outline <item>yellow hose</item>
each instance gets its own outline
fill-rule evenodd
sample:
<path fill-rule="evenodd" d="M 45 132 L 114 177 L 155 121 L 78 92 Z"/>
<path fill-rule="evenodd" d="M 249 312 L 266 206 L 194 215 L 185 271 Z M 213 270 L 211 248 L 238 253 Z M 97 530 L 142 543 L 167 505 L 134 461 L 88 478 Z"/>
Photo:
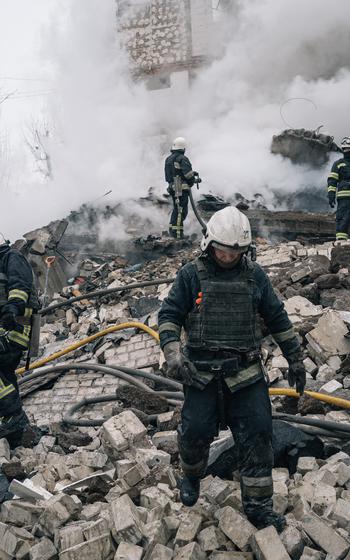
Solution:
<path fill-rule="evenodd" d="M 350 401 L 345 399 L 329 396 L 331 395 L 311 391 L 305 390 L 303 393 L 311 397 L 329 404 L 339 407 L 339 408 L 350 409 Z M 269 388 L 269 394 L 273 396 L 284 396 L 282 395 L 289 396 L 299 398 L 300 396 L 294 389 L 288 388 Z"/>
<path fill-rule="evenodd" d="M 47 357 L 30 364 L 28 370 L 35 369 L 40 367 L 77 349 L 93 341 L 110 333 L 129 328 L 137 328 L 146 332 L 159 342 L 159 337 L 158 333 L 143 323 L 134 321 L 130 321 L 118 325 L 114 325 L 81 340 Z M 20 375 L 27 370 L 23 367 L 16 370 L 16 373 Z"/>
<path fill-rule="evenodd" d="M 28 369 L 30 370 L 38 368 L 67 354 L 93 341 L 110 333 L 129 328 L 137 328 L 146 332 L 159 342 L 159 334 L 148 326 L 140 322 L 130 321 L 118 325 L 114 325 L 81 340 L 47 357 L 32 363 Z M 325 394 L 306 390 L 305 394 L 320 401 L 345 409 L 350 409 L 350 401 L 345 399 L 335 397 Z M 299 398 L 300 396 L 294 389 L 288 388 L 269 388 L 269 396 L 289 396 Z M 27 370 L 23 367 L 16 370 L 16 373 L 20 375 Z"/>

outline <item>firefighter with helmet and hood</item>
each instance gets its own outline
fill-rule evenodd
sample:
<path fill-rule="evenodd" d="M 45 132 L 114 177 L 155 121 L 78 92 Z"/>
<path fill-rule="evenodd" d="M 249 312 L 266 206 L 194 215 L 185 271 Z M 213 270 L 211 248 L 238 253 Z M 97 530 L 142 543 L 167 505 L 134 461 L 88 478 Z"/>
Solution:
<path fill-rule="evenodd" d="M 176 239 L 182 239 L 184 236 L 184 222 L 188 213 L 188 209 L 189 191 L 192 186 L 201 182 L 198 172 L 192 170 L 192 166 L 189 158 L 185 155 L 186 145 L 186 140 L 182 137 L 177 137 L 173 142 L 170 155 L 165 159 L 165 179 L 168 184 L 168 191 L 172 198 L 173 204 L 173 208 L 170 219 L 169 230 L 169 234 Z"/>
<path fill-rule="evenodd" d="M 33 272 L 31 266 L 22 254 L 10 248 L 9 243 L 4 240 L 0 245 L 0 438 L 7 438 L 11 446 L 19 445 L 24 429 L 29 426 L 29 421 L 22 407 L 17 380 L 16 369 L 24 352 L 29 349 L 31 332 L 31 319 L 34 308 L 39 307 L 33 280 Z"/>
<path fill-rule="evenodd" d="M 210 445 L 220 429 L 229 426 L 238 449 L 240 478 L 244 511 L 250 521 L 259 529 L 273 524 L 279 532 L 284 529 L 285 518 L 273 510 L 272 500 L 273 492 L 272 472 L 273 462 L 271 405 L 261 359 L 261 317 L 289 364 L 288 382 L 290 386 L 295 386 L 299 394 L 303 393 L 306 377 L 300 345 L 284 307 L 274 291 L 267 275 L 257 263 L 250 259 L 251 231 L 248 218 L 235 207 L 226 207 L 213 215 L 209 221 L 201 242 L 202 255 L 181 268 L 159 312 L 159 326 L 160 342 L 167 364 L 166 375 L 183 383 L 184 401 L 178 433 L 178 441 L 183 475 L 179 494 L 184 505 L 193 506 L 199 497 L 201 479 L 206 471 Z M 185 346 L 181 347 L 181 330 L 185 331 Z"/>
<path fill-rule="evenodd" d="M 330 207 L 333 208 L 337 202 L 336 221 L 336 240 L 345 240 L 349 239 L 350 231 L 350 137 L 344 137 L 340 146 L 343 152 L 343 157 L 340 159 L 334 162 L 330 173 L 328 177 L 328 199 Z"/>

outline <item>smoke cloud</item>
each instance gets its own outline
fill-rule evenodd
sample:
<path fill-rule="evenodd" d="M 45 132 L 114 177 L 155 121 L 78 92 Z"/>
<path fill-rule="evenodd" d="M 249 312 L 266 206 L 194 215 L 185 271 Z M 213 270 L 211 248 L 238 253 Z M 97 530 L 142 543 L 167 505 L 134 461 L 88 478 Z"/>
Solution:
<path fill-rule="evenodd" d="M 215 30 L 208 40 L 213 46 L 216 57 L 208 67 L 199 71 L 190 91 L 185 90 L 175 97 L 164 99 L 145 89 L 142 83 L 134 83 L 129 74 L 127 56 L 121 49 L 116 31 L 115 0 L 55 0 L 50 22 L 45 25 L 42 38 L 42 61 L 51 69 L 54 94 L 49 96 L 41 118 L 48 122 L 50 134 L 43 140 L 52 166 L 52 179 L 45 179 L 28 165 L 28 147 L 19 146 L 9 162 L 12 172 L 6 175 L 6 208 L 2 208 L 1 229 L 13 236 L 63 216 L 84 202 L 111 204 L 145 194 L 150 185 L 164 193 L 163 161 L 173 136 L 182 135 L 188 139 L 188 155 L 203 178 L 202 188 L 228 196 L 238 191 L 248 198 L 257 192 L 263 193 L 267 201 L 272 201 L 272 191 L 292 192 L 307 187 L 320 187 L 325 183 L 329 165 L 317 170 L 296 165 L 269 152 L 272 135 L 287 127 L 280 115 L 281 105 L 288 99 L 299 98 L 284 105 L 282 116 L 293 127 L 315 128 L 320 125 L 338 141 L 350 132 L 345 117 L 350 111 L 350 35 L 348 31 L 350 8 L 348 0 L 338 0 L 335 10 L 319 0 L 278 0 L 237 0 L 232 3 L 231 15 L 215 12 Z M 110 188 L 113 192 L 106 198 L 98 200 Z M 116 221 L 116 236 L 123 225 Z M 13 216 L 19 214 L 22 220 L 14 222 Z"/>

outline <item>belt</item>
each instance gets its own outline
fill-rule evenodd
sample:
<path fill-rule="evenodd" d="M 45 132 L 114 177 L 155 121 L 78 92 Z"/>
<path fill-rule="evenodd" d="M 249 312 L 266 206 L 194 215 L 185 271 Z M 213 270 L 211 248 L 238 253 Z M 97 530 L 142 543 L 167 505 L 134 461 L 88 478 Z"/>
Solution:
<path fill-rule="evenodd" d="M 225 359 L 199 360 L 192 360 L 193 363 L 198 371 L 209 372 L 219 376 L 227 376 L 236 373 L 242 369 L 248 367 L 252 364 L 260 360 L 261 356 L 259 351 L 252 351 L 245 354 L 241 354 Z"/>

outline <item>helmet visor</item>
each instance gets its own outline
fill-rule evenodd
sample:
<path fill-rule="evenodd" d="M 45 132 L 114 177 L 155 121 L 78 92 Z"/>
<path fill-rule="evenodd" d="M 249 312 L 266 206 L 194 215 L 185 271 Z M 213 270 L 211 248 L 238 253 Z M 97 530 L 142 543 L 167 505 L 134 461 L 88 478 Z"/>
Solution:
<path fill-rule="evenodd" d="M 234 246 L 228 246 L 221 244 L 217 242 L 212 242 L 211 245 L 212 247 L 228 254 L 229 255 L 233 256 L 237 254 L 238 252 L 243 254 L 246 250 L 247 252 L 248 247 L 239 247 L 238 245 Z"/>

